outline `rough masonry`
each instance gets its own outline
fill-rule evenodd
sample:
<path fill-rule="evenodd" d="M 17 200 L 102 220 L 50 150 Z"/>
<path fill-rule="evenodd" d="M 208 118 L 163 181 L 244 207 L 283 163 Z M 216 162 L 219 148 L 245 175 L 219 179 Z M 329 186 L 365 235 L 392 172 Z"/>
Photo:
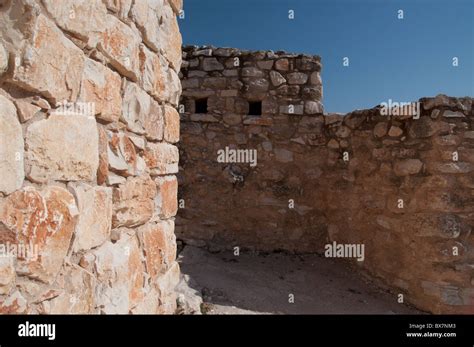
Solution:
<path fill-rule="evenodd" d="M 404 300 L 423 310 L 438 313 L 474 313 L 474 237 L 471 232 L 474 225 L 474 111 L 472 98 L 454 98 L 441 95 L 434 98 L 424 98 L 413 104 L 418 108 L 416 115 L 394 112 L 396 107 L 386 108 L 392 115 L 384 114 L 382 106 L 345 114 L 324 114 L 322 104 L 321 62 L 319 57 L 278 52 L 251 52 L 228 48 L 202 47 L 186 47 L 183 52 L 181 118 L 179 213 L 177 223 L 177 236 L 186 242 L 219 250 L 243 249 L 325 254 L 325 246 L 334 242 L 341 244 L 363 244 L 366 248 L 364 261 L 350 260 L 356 267 L 393 291 L 395 301 L 402 295 Z M 253 161 L 249 151 L 256 151 L 257 161 Z M 218 160 L 223 150 L 226 161 Z"/>
<path fill-rule="evenodd" d="M 179 116 L 176 109 L 181 91 L 178 75 L 181 63 L 181 40 L 176 17 L 181 8 L 181 0 L 136 1 L 92 0 L 2 0 L 0 7 L 0 313 L 174 313 L 176 308 L 175 286 L 179 278 L 174 230 L 174 216 L 177 210 L 177 190 L 178 150 L 175 144 L 179 139 Z"/>

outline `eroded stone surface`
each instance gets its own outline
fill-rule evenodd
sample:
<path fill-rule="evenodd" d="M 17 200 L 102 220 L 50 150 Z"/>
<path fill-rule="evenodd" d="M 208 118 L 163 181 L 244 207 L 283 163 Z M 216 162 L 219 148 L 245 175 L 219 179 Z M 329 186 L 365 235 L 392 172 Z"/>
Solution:
<path fill-rule="evenodd" d="M 140 177 L 129 177 L 125 183 L 121 184 L 116 188 L 114 188 L 113 197 L 113 227 L 118 227 L 122 226 L 133 227 L 146 223 L 153 215 L 154 209 L 155 207 L 154 200 L 156 193 L 156 186 L 152 179 L 147 174 Z"/>
<path fill-rule="evenodd" d="M 91 249 L 100 245 L 109 239 L 112 221 L 112 188 L 102 187 L 95 187 L 84 184 L 74 184 L 69 187 L 76 199 L 79 212 L 78 222 L 76 226 L 73 248 L 75 252 Z"/>
<path fill-rule="evenodd" d="M 129 130 L 139 134 L 143 134 L 148 138 L 154 140 L 161 140 L 163 137 L 163 113 L 161 108 L 158 103 L 154 100 L 145 92 L 141 89 L 136 84 L 128 82 L 125 87 L 124 93 L 121 119 L 126 123 Z"/>
<path fill-rule="evenodd" d="M 35 28 L 34 33 L 25 49 L 23 56 L 16 56 L 11 82 L 20 87 L 33 92 L 43 95 L 54 103 L 66 100 L 72 102 L 76 100 L 79 90 L 84 63 L 84 53 L 65 37 L 59 29 L 45 16 L 41 14 L 34 21 Z"/>
<path fill-rule="evenodd" d="M 16 271 L 20 273 L 47 283 L 53 282 L 61 267 L 67 254 L 72 236 L 77 222 L 78 212 L 73 195 L 63 188 L 52 186 L 48 186 L 41 192 L 32 187 L 26 187 L 10 195 L 3 204 L 0 214 L 0 220 L 6 228 L 1 230 L 0 239 L 18 245 L 28 246 L 29 251 L 19 257 Z"/>
<path fill-rule="evenodd" d="M 97 249 L 93 251 L 94 265 L 97 276 L 97 289 L 96 305 L 100 312 L 108 314 L 127 313 L 137 305 L 143 299 L 144 273 L 145 269 L 142 260 L 142 256 L 136 236 L 132 233 L 122 235 L 121 239 L 114 244 L 108 241 Z"/>
<path fill-rule="evenodd" d="M 161 175 L 177 173 L 178 171 L 179 152 L 177 147 L 170 144 L 164 143 L 148 143 L 145 153 L 145 160 L 148 167 L 153 175 Z"/>
<path fill-rule="evenodd" d="M 159 275 L 167 271 L 173 263 L 176 257 L 176 241 L 174 233 L 174 225 L 173 221 L 162 221 L 157 223 L 150 223 L 140 227 L 139 232 L 143 241 L 144 246 L 147 271 L 154 282 L 159 278 Z"/>
<path fill-rule="evenodd" d="M 178 183 L 175 176 L 161 176 L 154 179 L 157 187 L 157 194 L 155 198 L 155 205 L 157 209 L 156 213 L 158 214 L 160 218 L 165 219 L 169 218 L 176 215 L 178 207 L 177 202 Z"/>
<path fill-rule="evenodd" d="M 98 118 L 107 122 L 113 122 L 118 120 L 121 114 L 122 107 L 121 98 L 121 79 L 119 75 L 101 64 L 90 59 L 86 59 L 84 69 L 79 100 L 86 103 L 94 103 L 94 110 Z"/>
<path fill-rule="evenodd" d="M 27 147 L 26 158 L 29 169 L 28 177 L 35 182 L 46 182 L 50 180 L 73 181 L 91 181 L 95 179 L 99 162 L 98 155 L 98 133 L 96 121 L 91 117 L 79 115 L 73 115 L 53 114 L 47 119 L 33 123 L 27 128 L 26 143 Z"/>
<path fill-rule="evenodd" d="M 24 147 L 22 130 L 17 117 L 16 109 L 12 102 L 0 94 L 0 177 L 0 191 L 6 194 L 10 194 L 22 186 L 24 178 Z"/>

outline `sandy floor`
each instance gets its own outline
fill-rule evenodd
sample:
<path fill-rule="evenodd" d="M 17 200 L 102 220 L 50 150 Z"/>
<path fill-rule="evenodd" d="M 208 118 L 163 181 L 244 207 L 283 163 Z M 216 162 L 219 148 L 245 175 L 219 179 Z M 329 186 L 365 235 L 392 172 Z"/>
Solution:
<path fill-rule="evenodd" d="M 283 314 L 377 314 L 418 313 L 418 311 L 396 302 L 396 295 L 385 292 L 366 282 L 343 262 L 312 255 L 299 256 L 280 254 L 259 255 L 251 253 L 241 253 L 238 257 L 230 253 L 210 253 L 205 250 L 187 245 L 178 256 L 182 271 L 191 278 L 191 286 L 203 295 L 205 314 L 247 314 L 260 313 Z M 293 297 L 295 302 L 290 302 Z"/>

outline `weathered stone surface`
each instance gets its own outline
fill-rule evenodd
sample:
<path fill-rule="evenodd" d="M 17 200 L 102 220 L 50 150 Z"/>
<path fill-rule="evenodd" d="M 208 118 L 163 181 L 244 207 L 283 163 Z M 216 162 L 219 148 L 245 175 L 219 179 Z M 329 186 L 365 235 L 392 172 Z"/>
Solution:
<path fill-rule="evenodd" d="M 442 94 L 440 94 L 433 98 L 428 98 L 424 99 L 423 104 L 423 106 L 425 110 L 429 110 L 433 108 L 442 106 L 455 107 L 456 103 L 447 96 Z"/>
<path fill-rule="evenodd" d="M 290 84 L 304 84 L 306 83 L 308 79 L 308 75 L 304 73 L 298 72 L 294 72 L 287 75 L 289 85 Z"/>
<path fill-rule="evenodd" d="M 224 114 L 222 120 L 223 118 L 224 123 L 228 124 L 229 125 L 236 125 L 241 123 L 242 121 L 242 116 L 238 114 Z"/>
<path fill-rule="evenodd" d="M 244 77 L 263 77 L 263 72 L 257 68 L 253 67 L 243 67 L 241 71 L 241 76 Z"/>
<path fill-rule="evenodd" d="M 447 312 L 471 309 L 467 306 L 450 307 L 465 300 L 463 289 L 471 285 L 472 277 L 463 272 L 471 226 L 473 171 L 474 157 L 472 148 L 471 99 L 450 98 L 436 108 L 438 116 L 431 118 L 432 111 L 421 110 L 421 119 L 380 115 L 380 107 L 343 114 L 322 115 L 318 112 L 308 112 L 307 104 L 321 101 L 322 90 L 319 59 L 278 53 L 242 52 L 238 55 L 228 52 L 223 59 L 209 48 L 205 59 L 216 58 L 226 68 L 222 71 L 205 72 L 193 54 L 198 48 L 185 48 L 185 59 L 196 60 L 182 71 L 183 80 L 197 79 L 191 83 L 195 86 L 209 77 L 227 80 L 225 90 L 216 84 L 215 94 L 203 90 L 199 96 L 185 84 L 182 121 L 180 176 L 180 196 L 187 204 L 176 217 L 179 238 L 213 249 L 231 249 L 230 245 L 269 250 L 282 249 L 299 252 L 321 252 L 328 238 L 339 243 L 364 244 L 367 252 L 361 268 L 385 280 L 397 294 L 401 290 L 423 309 Z M 254 168 L 245 160 L 227 163 L 216 171 L 216 151 L 225 147 L 258 150 L 258 165 Z M 435 296 L 417 291 L 421 286 L 421 280 L 456 282 L 459 301 L 441 290 Z M 279 75 L 287 81 L 289 73 L 306 73 L 305 85 L 273 82 L 271 76 Z M 193 102 L 198 97 L 209 98 L 207 113 L 201 117 L 194 116 Z M 259 78 L 260 71 L 269 83 L 268 89 L 249 93 L 249 83 Z M 263 69 L 262 58 L 280 62 L 269 71 Z M 440 117 L 447 110 L 461 113 L 466 117 Z M 262 101 L 262 115 L 249 117 L 259 107 L 251 101 Z M 450 255 L 453 245 L 459 245 L 460 255 L 455 257 Z M 294 199 L 295 209 L 288 208 L 289 199 Z M 455 150 L 459 156 L 458 161 L 453 157 Z M 234 66 L 236 56 L 240 64 Z"/>
<path fill-rule="evenodd" d="M 319 72 L 312 72 L 310 76 L 310 84 L 315 85 L 322 85 L 322 82 L 321 77 Z"/>
<path fill-rule="evenodd" d="M 181 86 L 178 74 L 181 63 L 181 38 L 176 17 L 182 7 L 182 0 L 63 0 L 16 0 L 0 3 L 0 179 L 0 246 L 9 243 L 27 251 L 12 257 L 0 257 L 0 313 L 54 314 L 127 313 L 173 313 L 176 308 L 176 296 L 171 282 L 180 269 L 174 261 L 176 254 L 173 217 L 177 209 L 177 181 L 175 176 L 155 177 L 178 169 L 178 149 L 170 144 L 179 141 L 180 117 L 176 110 L 181 92 Z M 147 223 L 159 225 L 166 237 L 148 237 L 149 244 L 162 245 L 162 249 L 152 248 L 146 255 L 143 239 L 139 240 L 136 228 Z M 220 88 L 223 82 L 215 75 L 206 82 Z M 230 87 L 234 92 L 244 85 L 235 78 Z"/>
<path fill-rule="evenodd" d="M 131 10 L 131 16 L 142 33 L 144 42 L 152 49 L 156 52 L 161 52 L 168 60 L 173 68 L 178 72 L 181 65 L 181 47 L 182 41 L 175 14 L 170 6 L 162 0 L 158 1 L 135 1 Z"/>
<path fill-rule="evenodd" d="M 439 145 L 440 146 L 458 146 L 462 141 L 462 137 L 458 135 L 457 135 L 449 134 L 451 135 L 439 136 L 434 139 L 435 144 Z"/>
<path fill-rule="evenodd" d="M 258 60 L 257 65 L 260 69 L 267 70 L 271 70 L 273 66 L 273 61 L 271 60 L 268 60 L 264 61 L 259 61 Z"/>
<path fill-rule="evenodd" d="M 78 222 L 76 226 L 75 235 L 73 246 L 73 251 L 78 252 L 96 247 L 102 244 L 110 237 L 110 233 L 112 221 L 112 189 L 105 187 L 94 187 L 84 184 L 73 184 L 69 187 L 76 199 L 79 212 Z"/>
<path fill-rule="evenodd" d="M 210 114 L 191 114 L 190 117 L 191 121 L 198 122 L 211 123 L 215 123 L 219 121 L 218 119 Z"/>
<path fill-rule="evenodd" d="M 452 162 L 446 163 L 432 162 L 434 163 L 429 163 L 427 167 L 429 172 L 435 173 L 454 174 L 466 174 L 474 171 L 474 166 L 472 163 L 462 162 Z"/>
<path fill-rule="evenodd" d="M 33 104 L 26 100 L 23 100 L 19 99 L 14 102 L 17 109 L 19 118 L 22 123 L 26 122 L 33 118 L 40 110 L 41 112 L 41 108 Z"/>
<path fill-rule="evenodd" d="M 337 137 L 342 138 L 346 138 L 350 136 L 351 132 L 351 130 L 347 127 L 343 125 L 341 125 L 337 130 L 335 134 L 336 134 Z"/>
<path fill-rule="evenodd" d="M 204 71 L 209 71 L 224 70 L 224 66 L 215 58 L 205 58 L 203 61 L 202 66 Z"/>
<path fill-rule="evenodd" d="M 388 127 L 388 123 L 384 122 L 379 122 L 381 123 L 376 124 L 374 128 L 374 133 L 375 137 L 379 138 L 384 137 L 387 133 Z"/>
<path fill-rule="evenodd" d="M 263 93 L 267 91 L 269 87 L 269 83 L 266 79 L 262 78 L 259 78 L 255 79 L 249 80 L 246 86 L 248 94 L 250 95 L 254 94 Z"/>
<path fill-rule="evenodd" d="M 96 279 L 91 273 L 74 264 L 71 264 L 64 267 L 64 268 L 59 275 L 56 283 L 61 289 L 59 295 L 49 300 L 42 302 L 43 309 L 43 313 L 50 314 L 84 314 L 99 313 L 95 306 L 95 297 Z"/>
<path fill-rule="evenodd" d="M 277 70 L 286 71 L 289 69 L 289 63 L 288 59 L 280 59 L 275 62 L 275 67 Z"/>
<path fill-rule="evenodd" d="M 0 314 L 26 314 L 28 307 L 28 302 L 20 292 L 16 289 L 11 295 L 4 299 L 0 298 Z"/>
<path fill-rule="evenodd" d="M 135 84 L 128 82 L 125 87 L 123 99 L 121 120 L 125 122 L 129 130 L 138 134 L 143 135 L 152 140 L 161 140 L 163 137 L 163 119 L 162 110 L 158 103 L 154 100 L 146 93 Z"/>
<path fill-rule="evenodd" d="M 421 117 L 418 119 L 412 121 L 410 125 L 408 130 L 409 134 L 412 138 L 427 138 L 435 135 L 438 130 L 436 123 L 428 117 Z"/>
<path fill-rule="evenodd" d="M 24 147 L 22 130 L 17 117 L 17 113 L 13 103 L 0 94 L 0 178 L 0 191 L 8 195 L 22 186 L 24 178 Z"/>
<path fill-rule="evenodd" d="M 189 78 L 187 79 L 182 81 L 181 83 L 183 88 L 188 89 L 195 89 L 199 88 L 200 84 L 200 79 L 198 78 Z M 188 75 L 188 77 L 192 77 L 190 76 Z"/>
<path fill-rule="evenodd" d="M 112 15 L 107 14 L 106 27 L 102 29 L 97 46 L 101 52 L 107 57 L 110 63 L 118 72 L 134 81 L 138 81 L 139 71 L 140 37 L 137 32 Z"/>
<path fill-rule="evenodd" d="M 119 17 L 123 19 L 127 19 L 132 5 L 132 0 L 102 0 L 106 6 L 108 10 L 119 15 Z"/>
<path fill-rule="evenodd" d="M 156 186 L 152 179 L 147 175 L 143 175 L 139 177 L 128 177 L 125 183 L 119 185 L 113 192 L 113 212 L 112 225 L 114 228 L 123 226 L 130 227 L 135 227 L 145 223 L 153 216 L 154 209 L 155 207 L 154 200 L 156 193 Z"/>
<path fill-rule="evenodd" d="M 87 103 L 94 103 L 95 115 L 100 119 L 107 122 L 114 122 L 118 120 L 121 114 L 122 109 L 121 88 L 121 79 L 119 75 L 101 64 L 90 59 L 86 59 L 83 74 L 79 101 Z"/>
<path fill-rule="evenodd" d="M 175 143 L 179 141 L 180 133 L 180 119 L 179 114 L 175 108 L 165 105 L 164 110 L 164 140 L 170 143 Z"/>
<path fill-rule="evenodd" d="M 97 182 L 100 186 L 105 183 L 109 174 L 108 150 L 109 149 L 108 144 L 108 139 L 106 131 L 102 126 L 98 126 L 98 140 L 99 160 L 97 174 Z"/>
<path fill-rule="evenodd" d="M 5 73 L 8 67 L 8 54 L 6 50 L 2 44 L 0 42 L 0 76 L 4 73 Z"/>
<path fill-rule="evenodd" d="M 355 111 L 345 116 L 343 119 L 344 124 L 346 125 L 353 130 L 357 128 L 365 122 L 367 118 L 367 113 Z"/>
<path fill-rule="evenodd" d="M 275 155 L 275 159 L 279 162 L 285 163 L 292 162 L 293 160 L 293 153 L 283 148 L 275 148 L 274 151 Z"/>
<path fill-rule="evenodd" d="M 15 283 L 15 276 L 14 261 L 13 257 L 9 257 L 4 255 L 0 259 L 0 295 L 5 295 L 9 293 L 13 287 Z"/>
<path fill-rule="evenodd" d="M 332 149 L 338 149 L 340 146 L 338 141 L 334 139 L 332 139 L 328 142 L 327 146 Z"/>
<path fill-rule="evenodd" d="M 91 47 L 95 47 L 99 36 L 106 24 L 106 19 L 107 11 L 106 7 L 101 0 L 42 0 L 43 5 L 59 27 L 65 31 L 70 33 L 85 42 Z"/>
<path fill-rule="evenodd" d="M 401 176 L 405 176 L 412 175 L 416 174 L 420 172 L 423 166 L 423 163 L 418 159 L 406 159 L 404 160 L 396 161 L 394 165 L 394 171 L 396 175 Z"/>
<path fill-rule="evenodd" d="M 140 47 L 140 74 L 139 83 L 142 88 L 150 94 L 162 100 L 165 100 L 166 78 L 165 74 L 166 72 L 166 60 L 162 56 L 158 55 L 151 51 L 142 44 Z"/>
<path fill-rule="evenodd" d="M 448 110 L 444 110 L 442 114 L 442 117 L 449 118 L 465 118 L 465 115 L 463 113 L 458 111 L 459 112 Z"/>
<path fill-rule="evenodd" d="M 286 83 L 286 80 L 279 72 L 275 71 L 271 70 L 273 71 L 270 71 L 270 75 L 271 81 L 274 86 L 279 86 L 284 83 Z"/>
<path fill-rule="evenodd" d="M 226 86 L 227 81 L 226 78 L 220 77 L 210 77 L 203 80 L 202 86 L 203 88 L 216 89 L 224 89 Z"/>
<path fill-rule="evenodd" d="M 108 136 L 107 159 L 108 165 L 108 169 L 125 177 L 132 176 L 138 176 L 145 172 L 144 160 L 137 154 L 134 144 L 126 134 L 122 133 L 109 133 Z"/>
<path fill-rule="evenodd" d="M 160 294 L 160 304 L 161 304 L 159 312 L 161 314 L 174 314 L 177 307 L 176 303 L 177 299 L 175 289 L 179 282 L 180 274 L 180 270 L 179 265 L 175 260 L 170 266 L 168 270 L 161 276 L 157 280 L 157 287 Z"/>
<path fill-rule="evenodd" d="M 168 0 L 169 3 L 173 10 L 176 14 L 179 14 L 183 6 L 183 1 L 181 0 Z"/>
<path fill-rule="evenodd" d="M 156 223 L 149 223 L 141 227 L 138 231 L 142 238 L 144 247 L 147 271 L 150 275 L 153 281 L 156 281 L 160 273 L 166 272 L 173 263 L 176 257 L 176 241 L 174 233 L 174 222 L 170 220 Z"/>
<path fill-rule="evenodd" d="M 166 219 L 176 215 L 178 207 L 177 202 L 178 183 L 175 176 L 163 176 L 161 177 L 157 177 L 155 181 L 157 188 L 157 194 L 155 197 L 155 202 L 156 214 L 162 219 Z"/>
<path fill-rule="evenodd" d="M 391 126 L 389 130 L 388 135 L 391 137 L 398 137 L 402 135 L 403 135 L 403 130 L 400 128 L 396 126 Z"/>
<path fill-rule="evenodd" d="M 74 101 L 77 97 L 79 90 L 84 62 L 84 56 L 81 50 L 65 37 L 60 30 L 55 27 L 53 23 L 43 15 L 39 15 L 35 21 L 35 33 L 30 39 L 29 46 L 26 48 L 28 52 L 21 59 L 19 56 L 15 57 L 15 62 L 11 82 L 29 91 L 38 93 L 49 99 L 54 103 L 65 100 Z"/>
<path fill-rule="evenodd" d="M 305 113 L 310 114 L 314 114 L 323 113 L 323 107 L 321 103 L 316 101 L 306 101 L 305 106 Z"/>
<path fill-rule="evenodd" d="M 7 228 L 1 231 L 0 240 L 6 240 L 19 245 L 32 245 L 31 251 L 18 260 L 16 271 L 29 277 L 48 283 L 52 283 L 59 271 L 67 254 L 69 246 L 76 224 L 78 213 L 74 198 L 68 191 L 60 187 L 48 186 L 41 193 L 32 187 L 26 187 L 10 195 L 4 203 L 0 212 L 0 222 Z"/>
<path fill-rule="evenodd" d="M 144 275 L 144 266 L 141 259 L 142 257 L 137 238 L 133 233 L 128 234 L 126 233 L 114 244 L 108 241 L 97 249 L 93 251 L 94 261 L 98 282 L 96 289 L 96 305 L 99 309 L 101 313 L 110 314 L 126 314 L 138 304 L 143 299 Z"/>
<path fill-rule="evenodd" d="M 29 167 L 28 177 L 36 182 L 45 182 L 49 180 L 60 180 L 77 181 L 82 180 L 91 181 L 95 179 L 98 166 L 98 135 L 97 124 L 93 118 L 80 115 L 73 115 L 53 114 L 47 119 L 33 123 L 28 127 L 26 145 L 28 149 L 26 153 L 27 162 Z"/>
<path fill-rule="evenodd" d="M 163 101 L 167 101 L 176 106 L 178 102 L 181 91 L 181 85 L 177 73 L 173 70 L 168 68 L 167 62 L 163 56 L 157 55 L 148 49 L 144 45 L 140 45 L 140 68 L 139 85 L 156 99 L 161 102 Z"/>
<path fill-rule="evenodd" d="M 145 161 L 148 167 L 151 171 L 151 175 L 161 175 L 177 173 L 178 171 L 179 152 L 177 147 L 170 144 L 164 143 L 148 143 L 145 152 Z"/>

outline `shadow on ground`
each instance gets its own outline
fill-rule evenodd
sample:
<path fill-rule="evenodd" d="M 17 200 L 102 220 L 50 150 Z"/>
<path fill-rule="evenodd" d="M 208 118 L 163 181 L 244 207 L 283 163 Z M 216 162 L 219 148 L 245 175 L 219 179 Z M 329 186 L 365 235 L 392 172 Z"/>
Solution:
<path fill-rule="evenodd" d="M 203 298 L 204 314 L 248 314 L 259 313 L 282 314 L 413 314 L 421 312 L 398 303 L 396 295 L 385 292 L 365 280 L 343 262 L 314 255 L 297 256 L 277 253 L 266 255 L 259 255 L 252 253 L 242 253 L 235 257 L 232 252 L 211 253 L 204 249 L 186 245 L 178 257 L 182 272 L 189 280 L 189 286 L 201 293 Z M 292 294 L 295 302 L 291 302 Z"/>

